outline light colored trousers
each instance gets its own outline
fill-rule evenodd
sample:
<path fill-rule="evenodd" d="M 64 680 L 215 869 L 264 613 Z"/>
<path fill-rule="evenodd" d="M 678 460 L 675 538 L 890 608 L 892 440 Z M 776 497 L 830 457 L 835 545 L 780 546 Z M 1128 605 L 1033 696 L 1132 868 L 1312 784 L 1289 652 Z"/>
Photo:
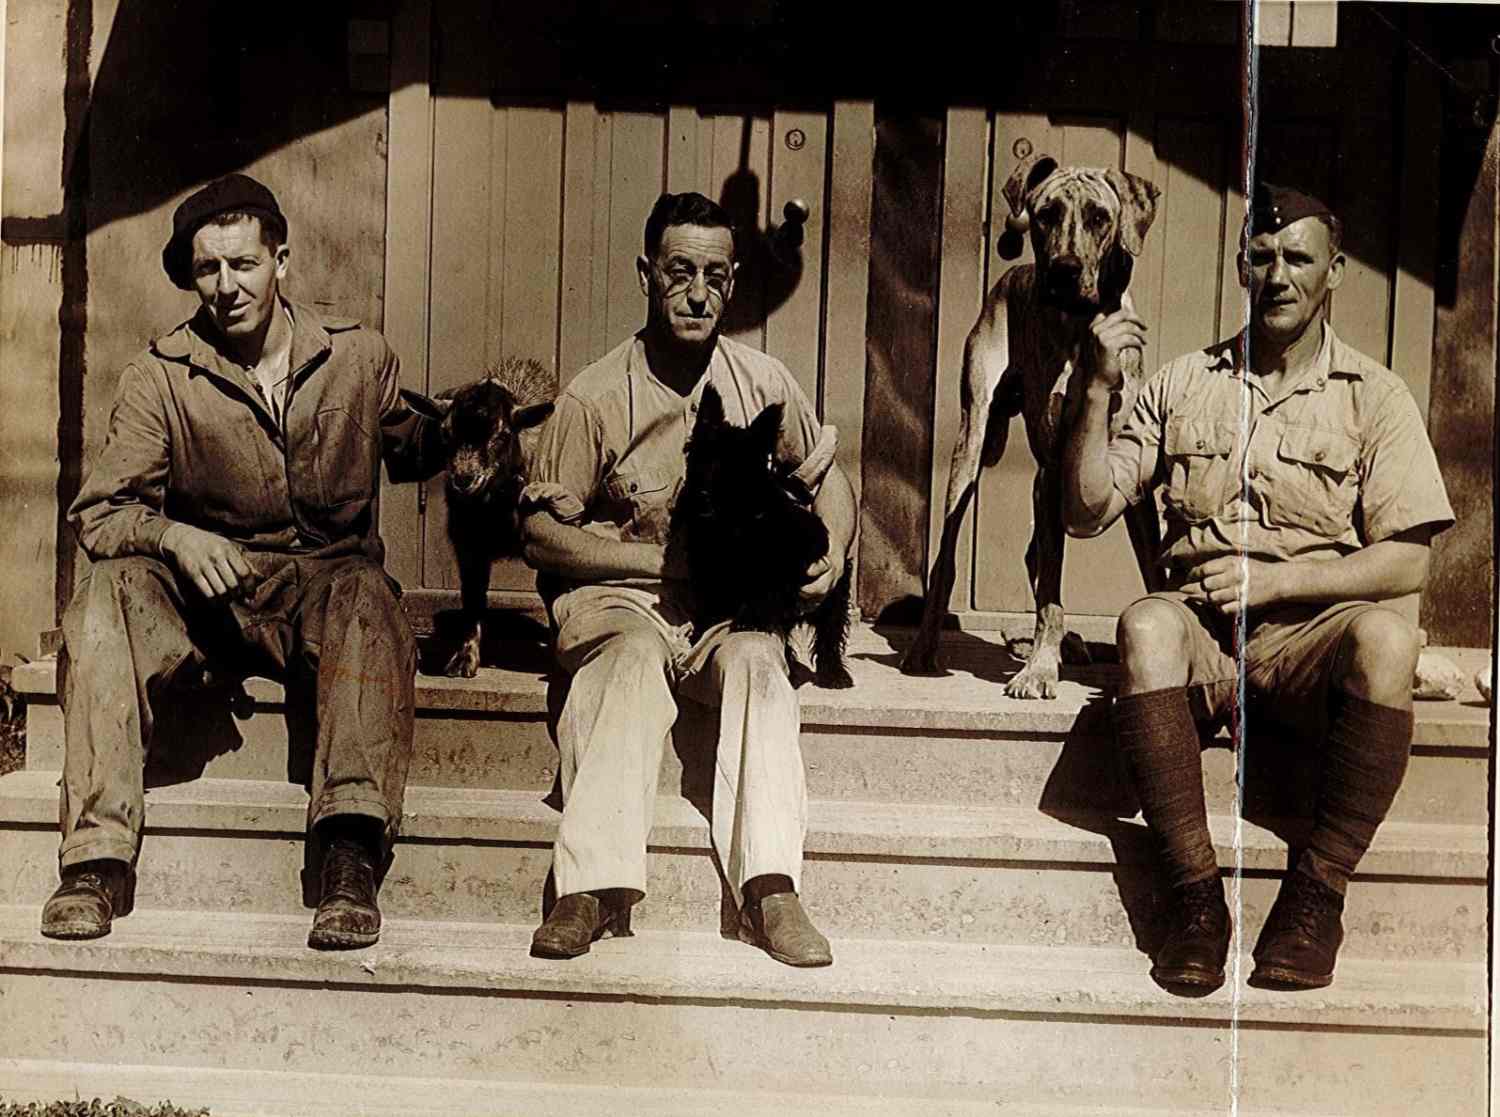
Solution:
<path fill-rule="evenodd" d="M 646 843 L 652 825 L 662 751 L 678 715 L 675 693 L 720 710 L 713 783 L 711 838 L 737 905 L 744 882 L 762 874 L 785 874 L 799 888 L 806 815 L 805 777 L 800 747 L 800 709 L 788 676 L 782 640 L 764 633 L 730 632 L 726 623 L 710 630 L 693 646 L 638 595 L 627 590 L 578 599 L 558 620 L 557 658 L 572 680 L 557 727 L 564 812 L 554 849 L 553 870 L 558 896 L 612 887 L 646 891 Z"/>

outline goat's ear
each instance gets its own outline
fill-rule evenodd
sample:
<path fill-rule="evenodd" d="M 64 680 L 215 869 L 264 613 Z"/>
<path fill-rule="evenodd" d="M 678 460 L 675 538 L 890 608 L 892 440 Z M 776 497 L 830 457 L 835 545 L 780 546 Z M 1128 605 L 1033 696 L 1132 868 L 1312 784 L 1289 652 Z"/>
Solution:
<path fill-rule="evenodd" d="M 751 443 L 759 453 L 774 455 L 782 424 L 783 404 L 775 403 L 766 407 L 750 424 L 749 431 Z"/>
<path fill-rule="evenodd" d="M 518 431 L 525 430 L 541 423 L 547 419 L 555 408 L 552 401 L 542 402 L 518 408 L 512 413 L 511 422 L 513 428 Z"/>
<path fill-rule="evenodd" d="M 409 409 L 418 415 L 440 423 L 446 416 L 452 404 L 452 398 L 433 398 L 404 388 L 399 390 L 400 397 Z"/>
<path fill-rule="evenodd" d="M 1136 175 L 1110 168 L 1106 173 L 1106 177 L 1120 200 L 1120 242 L 1129 254 L 1138 257 L 1143 249 L 1144 239 L 1155 217 L 1160 190 L 1153 182 Z"/>

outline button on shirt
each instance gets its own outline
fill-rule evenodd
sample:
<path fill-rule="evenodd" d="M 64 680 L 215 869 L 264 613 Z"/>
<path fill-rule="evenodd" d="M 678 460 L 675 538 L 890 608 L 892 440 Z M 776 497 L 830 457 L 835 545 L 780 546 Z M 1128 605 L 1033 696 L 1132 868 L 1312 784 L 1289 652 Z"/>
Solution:
<path fill-rule="evenodd" d="M 777 461 L 795 469 L 804 462 L 817 443 L 822 429 L 812 406 L 783 362 L 730 338 L 719 338 L 705 374 L 686 397 L 656 378 L 649 366 L 643 340 L 637 334 L 585 369 L 562 391 L 533 451 L 527 475 L 532 482 L 559 486 L 584 509 L 578 523 L 583 529 L 608 538 L 662 544 L 667 540 L 671 510 L 685 473 L 685 451 L 704 384 L 712 383 L 723 400 L 727 422 L 744 427 L 771 403 L 783 405 L 781 430 L 775 454 Z M 571 584 L 545 575 L 537 583 L 549 602 Z M 660 581 L 635 579 L 625 582 L 655 595 L 663 589 Z"/>
<path fill-rule="evenodd" d="M 1165 522 L 1163 549 L 1174 587 L 1196 563 L 1243 550 L 1253 557 L 1273 560 L 1339 557 L 1422 524 L 1440 532 L 1454 521 L 1435 455 L 1414 399 L 1400 377 L 1343 343 L 1326 324 L 1320 349 L 1312 365 L 1271 397 L 1243 366 L 1244 335 L 1174 360 L 1144 385 L 1131 416 L 1110 447 L 1109 460 L 1116 488 L 1134 504 L 1162 485 Z"/>

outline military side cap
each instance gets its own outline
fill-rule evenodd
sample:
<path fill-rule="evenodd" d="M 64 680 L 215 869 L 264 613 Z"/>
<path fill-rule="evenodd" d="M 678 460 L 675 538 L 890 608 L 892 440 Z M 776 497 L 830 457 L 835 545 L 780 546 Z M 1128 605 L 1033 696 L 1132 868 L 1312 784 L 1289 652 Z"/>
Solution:
<path fill-rule="evenodd" d="M 1332 211 L 1320 200 L 1306 193 L 1293 188 L 1262 182 L 1256 187 L 1250 218 L 1252 236 L 1262 233 L 1274 233 L 1303 218 L 1323 216 L 1333 217 Z"/>
<path fill-rule="evenodd" d="M 183 201 L 173 213 L 173 233 L 162 251 L 162 267 L 176 287 L 190 291 L 193 286 L 190 270 L 192 237 L 202 226 L 219 214 L 238 211 L 256 215 L 285 236 L 287 223 L 272 192 L 261 183 L 244 174 L 233 173 L 210 182 Z"/>

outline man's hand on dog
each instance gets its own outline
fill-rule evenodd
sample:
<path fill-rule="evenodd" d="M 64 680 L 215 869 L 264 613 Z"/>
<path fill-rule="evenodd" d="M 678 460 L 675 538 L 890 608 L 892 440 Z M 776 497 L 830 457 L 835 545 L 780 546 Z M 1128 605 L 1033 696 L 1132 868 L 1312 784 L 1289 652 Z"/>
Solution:
<path fill-rule="evenodd" d="M 812 564 L 807 571 L 804 583 L 799 591 L 801 607 L 804 612 L 809 612 L 816 608 L 829 594 L 837 583 L 843 572 L 844 563 L 840 555 L 830 553 Z"/>
<path fill-rule="evenodd" d="M 1146 344 L 1147 326 L 1138 316 L 1123 307 L 1112 314 L 1097 314 L 1090 324 L 1093 342 L 1090 354 L 1094 383 L 1111 391 L 1119 390 L 1124 380 L 1120 354 L 1131 347 L 1143 352 Z"/>
<path fill-rule="evenodd" d="M 257 578 L 242 549 L 236 544 L 217 534 L 180 523 L 172 525 L 162 537 L 160 545 L 162 552 L 170 558 L 180 573 L 191 581 L 206 598 L 213 600 L 233 596 L 250 589 Z"/>
<path fill-rule="evenodd" d="M 1243 611 L 1274 603 L 1281 597 L 1280 575 L 1284 572 L 1284 564 L 1261 561 L 1238 555 L 1228 555 L 1209 560 L 1192 569 L 1181 590 L 1190 600 L 1204 601 L 1228 617 Z"/>

